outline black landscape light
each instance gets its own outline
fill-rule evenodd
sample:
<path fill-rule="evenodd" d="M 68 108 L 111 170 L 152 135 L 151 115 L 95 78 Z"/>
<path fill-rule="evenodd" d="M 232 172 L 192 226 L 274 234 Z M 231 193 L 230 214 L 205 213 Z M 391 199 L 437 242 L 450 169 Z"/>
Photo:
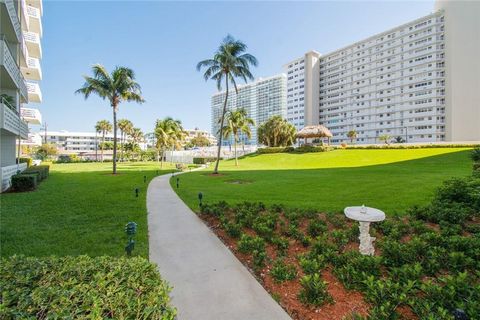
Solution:
<path fill-rule="evenodd" d="M 146 183 L 147 178 L 144 174 L 144 183 Z"/>
<path fill-rule="evenodd" d="M 202 207 L 202 202 L 203 196 L 202 192 L 199 192 L 198 195 L 199 202 L 199 206 Z"/>
<path fill-rule="evenodd" d="M 464 310 L 460 309 L 455 309 L 453 313 L 454 319 L 457 320 L 469 320 L 468 316 L 467 315 Z"/>
<path fill-rule="evenodd" d="M 128 242 L 125 248 L 125 250 L 128 256 L 130 256 L 134 248 L 135 243 L 134 238 L 137 228 L 137 224 L 134 222 L 128 222 L 125 226 L 125 234 L 126 232 L 128 238 Z"/>
<path fill-rule="evenodd" d="M 158 177 L 159 172 L 160 171 L 156 170 L 156 174 Z"/>
<path fill-rule="evenodd" d="M 177 188 L 179 188 L 179 179 L 177 176 L 176 183 Z"/>
<path fill-rule="evenodd" d="M 135 188 L 135 196 L 138 197 L 139 195 L 139 188 Z"/>

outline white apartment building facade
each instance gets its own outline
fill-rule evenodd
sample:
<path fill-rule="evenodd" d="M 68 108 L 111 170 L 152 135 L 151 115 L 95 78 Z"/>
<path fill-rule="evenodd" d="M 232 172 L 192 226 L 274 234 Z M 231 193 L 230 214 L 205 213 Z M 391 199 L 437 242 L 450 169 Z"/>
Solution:
<path fill-rule="evenodd" d="M 17 141 L 28 138 L 28 123 L 36 123 L 40 114 L 38 110 L 25 114 L 24 109 L 34 110 L 31 104 L 41 102 L 42 98 L 39 83 L 42 77 L 40 62 L 42 57 L 41 38 L 43 32 L 41 19 L 42 13 L 42 0 L 0 0 L 0 176 L 1 186 L 0 191 L 4 191 L 10 187 L 11 176 L 26 168 L 26 164 L 18 163 Z M 36 119 L 27 116 L 37 116 Z M 28 109 L 26 103 L 30 103 Z"/>
<path fill-rule="evenodd" d="M 257 79 L 251 83 L 237 86 L 238 90 L 238 95 L 233 88 L 229 91 L 227 106 L 227 110 L 245 109 L 249 117 L 255 121 L 255 126 L 251 126 L 251 137 L 249 140 L 245 135 L 241 134 L 239 139 L 242 144 L 257 145 L 257 127 L 273 116 L 279 115 L 286 119 L 287 113 L 286 95 L 287 87 L 287 78 L 285 74 L 282 74 L 271 77 Z M 211 117 L 212 133 L 217 139 L 219 138 L 220 120 L 226 93 L 227 92 L 223 91 L 213 95 L 211 99 Z M 223 140 L 223 145 L 233 145 L 233 136 Z"/>
<path fill-rule="evenodd" d="M 328 127 L 333 134 L 332 143 L 348 142 L 347 133 L 352 130 L 356 130 L 358 143 L 377 143 L 380 135 L 399 137 L 408 142 L 471 141 L 480 140 L 480 87 L 479 74 L 480 38 L 477 33 L 480 28 L 480 2 L 437 1 L 434 13 L 423 17 L 324 55 L 311 51 L 284 66 L 288 79 L 287 119 L 299 129 L 307 125 L 322 124 Z"/>

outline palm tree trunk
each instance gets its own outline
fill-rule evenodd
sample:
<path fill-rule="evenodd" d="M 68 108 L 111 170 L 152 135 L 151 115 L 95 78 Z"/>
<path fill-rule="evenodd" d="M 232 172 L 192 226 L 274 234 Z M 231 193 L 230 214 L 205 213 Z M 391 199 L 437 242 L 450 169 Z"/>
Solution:
<path fill-rule="evenodd" d="M 124 151 L 124 134 L 123 130 L 120 130 L 121 134 L 121 153 L 120 157 L 121 161 L 123 161 Z"/>
<path fill-rule="evenodd" d="M 235 162 L 235 166 L 238 166 L 237 149 L 237 140 L 235 136 L 234 137 L 234 150 Z"/>
<path fill-rule="evenodd" d="M 114 134 L 113 153 L 113 174 L 116 174 L 117 172 L 117 162 L 116 164 L 117 156 L 117 106 L 115 105 L 113 105 L 113 128 Z"/>
<path fill-rule="evenodd" d="M 105 144 L 104 145 L 105 141 L 105 130 L 103 130 L 102 133 L 102 138 L 101 153 L 101 162 L 104 162 L 104 154 L 103 152 Z"/>
<path fill-rule="evenodd" d="M 228 73 L 225 80 L 226 84 L 226 92 L 224 104 L 220 123 L 220 128 L 218 146 L 217 154 L 217 158 L 213 174 L 218 174 L 218 169 L 220 158 L 221 149 L 223 137 L 223 132 L 224 120 L 225 116 L 229 90 L 228 87 Z"/>

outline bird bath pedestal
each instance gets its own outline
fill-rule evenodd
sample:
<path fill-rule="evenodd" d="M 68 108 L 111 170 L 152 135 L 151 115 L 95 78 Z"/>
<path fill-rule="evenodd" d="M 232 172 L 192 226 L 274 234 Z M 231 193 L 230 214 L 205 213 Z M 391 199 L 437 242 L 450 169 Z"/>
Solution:
<path fill-rule="evenodd" d="M 363 206 L 356 206 L 352 207 L 346 207 L 344 210 L 345 216 L 353 220 L 359 221 L 359 228 L 360 232 L 359 239 L 360 241 L 359 250 L 361 254 L 373 256 L 374 254 L 374 249 L 373 242 L 375 238 L 370 236 L 369 232 L 370 222 L 377 222 L 385 220 L 385 213 L 377 209 Z"/>

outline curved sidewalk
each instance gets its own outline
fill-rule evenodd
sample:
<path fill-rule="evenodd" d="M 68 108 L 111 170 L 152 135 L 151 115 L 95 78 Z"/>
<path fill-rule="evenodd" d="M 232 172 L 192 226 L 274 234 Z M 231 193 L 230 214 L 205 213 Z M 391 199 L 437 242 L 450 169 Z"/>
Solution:
<path fill-rule="evenodd" d="M 183 202 L 169 186 L 169 174 L 154 178 L 148 187 L 147 200 L 149 239 L 149 252 L 150 260 L 158 265 L 162 275 L 173 287 L 172 294 L 172 304 L 178 308 L 178 320 L 243 320 L 247 319 L 256 320 L 287 320 L 291 319 L 288 315 L 270 296 L 249 272 L 216 236 Z"/>

